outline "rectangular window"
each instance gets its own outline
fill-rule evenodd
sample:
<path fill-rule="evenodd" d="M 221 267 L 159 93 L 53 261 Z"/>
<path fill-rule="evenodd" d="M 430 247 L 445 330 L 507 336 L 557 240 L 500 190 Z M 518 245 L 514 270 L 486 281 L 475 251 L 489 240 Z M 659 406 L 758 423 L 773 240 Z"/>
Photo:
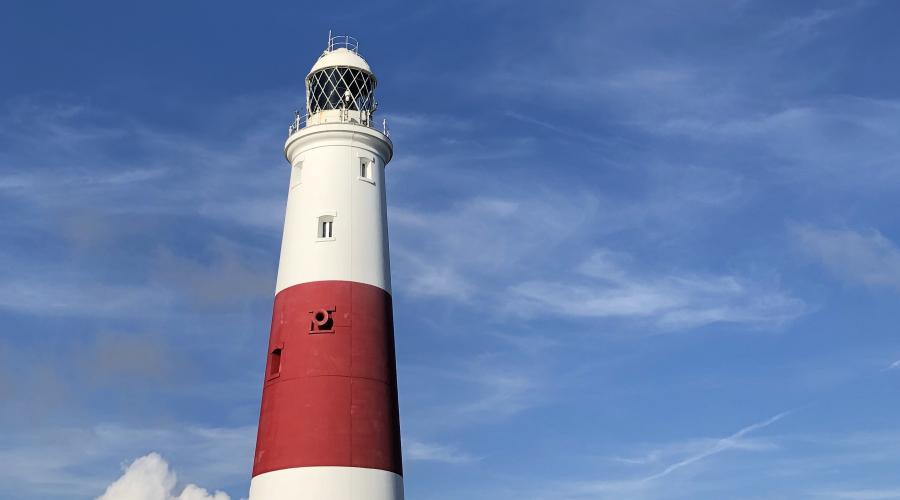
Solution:
<path fill-rule="evenodd" d="M 359 179 L 364 180 L 373 184 L 374 184 L 373 175 L 374 177 L 374 172 L 373 172 L 375 165 L 374 159 L 370 158 L 362 158 L 361 156 L 359 167 Z"/>
<path fill-rule="evenodd" d="M 271 351 L 270 355 L 269 366 L 269 371 L 268 378 L 271 379 L 280 376 L 281 361 L 282 347 L 277 347 Z"/>

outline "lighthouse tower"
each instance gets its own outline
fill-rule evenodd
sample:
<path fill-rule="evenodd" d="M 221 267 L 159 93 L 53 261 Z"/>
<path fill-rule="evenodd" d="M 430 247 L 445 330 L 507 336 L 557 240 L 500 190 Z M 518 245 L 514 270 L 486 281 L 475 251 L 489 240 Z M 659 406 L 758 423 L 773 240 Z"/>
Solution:
<path fill-rule="evenodd" d="M 385 167 L 392 157 L 392 144 L 385 127 L 374 122 L 376 77 L 359 53 L 357 40 L 349 36 L 333 37 L 329 34 L 329 43 L 306 77 L 306 115 L 297 114 L 284 147 L 291 173 L 250 492 L 250 500 L 403 500 L 402 471 L 386 211 Z"/>

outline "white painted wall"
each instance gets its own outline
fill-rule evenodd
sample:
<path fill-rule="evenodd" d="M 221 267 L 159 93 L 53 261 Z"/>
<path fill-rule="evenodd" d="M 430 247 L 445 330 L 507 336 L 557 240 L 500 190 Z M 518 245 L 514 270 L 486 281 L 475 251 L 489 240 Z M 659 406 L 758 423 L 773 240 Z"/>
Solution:
<path fill-rule="evenodd" d="M 302 467 L 278 470 L 258 475 L 252 479 L 249 498 L 253 500 L 403 500 L 404 496 L 403 490 L 402 477 L 392 472 L 376 469 L 349 467 L 322 466 L 324 467 Z"/>
<path fill-rule="evenodd" d="M 288 138 L 284 152 L 292 167 L 276 292 L 297 284 L 327 280 L 353 281 L 377 286 L 391 293 L 384 169 L 392 154 L 392 143 L 381 133 L 368 127 L 345 123 L 310 125 Z M 334 239 L 326 241 L 318 239 L 318 218 L 323 215 L 334 216 Z M 360 179 L 360 158 L 367 158 L 371 163 L 371 181 Z"/>

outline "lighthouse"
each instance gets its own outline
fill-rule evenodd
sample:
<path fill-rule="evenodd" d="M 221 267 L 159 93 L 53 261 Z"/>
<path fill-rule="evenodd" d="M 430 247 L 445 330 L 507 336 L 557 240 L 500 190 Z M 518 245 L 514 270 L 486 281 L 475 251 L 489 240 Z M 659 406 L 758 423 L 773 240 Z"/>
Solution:
<path fill-rule="evenodd" d="M 374 120 L 376 79 L 353 37 L 329 35 L 328 44 L 306 76 L 306 114 L 296 113 L 283 149 L 291 171 L 264 381 L 260 416 L 249 500 L 403 500 L 402 470 L 387 225 L 385 171 L 393 150 L 385 123 Z"/>

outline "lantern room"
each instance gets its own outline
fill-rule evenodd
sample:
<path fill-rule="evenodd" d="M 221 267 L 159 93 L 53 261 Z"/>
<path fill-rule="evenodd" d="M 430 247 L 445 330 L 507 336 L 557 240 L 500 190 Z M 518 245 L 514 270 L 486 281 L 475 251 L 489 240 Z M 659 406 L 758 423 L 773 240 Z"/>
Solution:
<path fill-rule="evenodd" d="M 371 127 L 372 118 L 377 106 L 374 93 L 377 82 L 367 62 L 359 55 L 357 39 L 350 36 L 329 36 L 328 45 L 311 69 L 306 79 L 306 100 L 307 108 L 306 125 L 330 122 L 356 123 Z"/>

